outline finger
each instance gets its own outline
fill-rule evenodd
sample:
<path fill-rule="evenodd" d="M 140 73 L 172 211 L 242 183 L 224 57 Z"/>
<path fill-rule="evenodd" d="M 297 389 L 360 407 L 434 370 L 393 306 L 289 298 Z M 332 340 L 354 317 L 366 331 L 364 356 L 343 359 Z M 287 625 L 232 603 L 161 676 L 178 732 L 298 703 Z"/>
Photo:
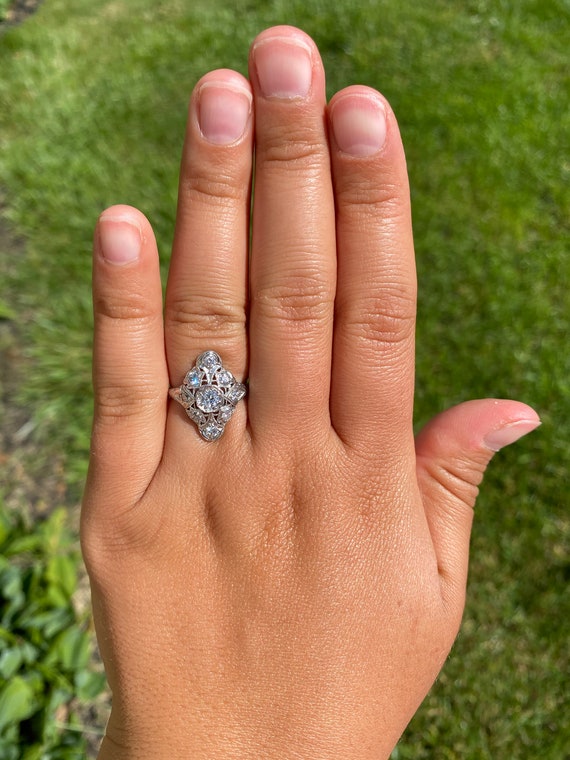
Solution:
<path fill-rule="evenodd" d="M 251 276 L 250 375 L 249 413 L 253 430 L 273 430 L 276 425 L 292 427 L 301 435 L 322 423 L 329 429 L 330 420 L 328 411 L 333 308 L 336 272 L 333 202 L 325 118 L 325 94 L 323 66 L 316 46 L 306 34 L 291 27 L 276 27 L 261 33 L 253 44 L 250 59 L 250 75 L 253 87 L 256 116 L 256 157 Z M 312 425 L 299 425 L 308 415 Z"/>
<path fill-rule="evenodd" d="M 371 450 L 371 440 L 388 454 L 401 452 L 403 440 L 409 453 L 413 452 L 412 419 L 414 377 L 414 341 L 416 298 L 416 282 L 408 183 L 405 158 L 396 120 L 388 104 L 380 94 L 368 87 L 356 86 L 337 93 L 330 102 L 332 168 L 336 206 L 336 226 L 338 257 L 338 281 L 336 297 L 331 404 L 332 423 L 342 439 L 352 446 Z"/>
<path fill-rule="evenodd" d="M 478 488 L 488 464 L 497 451 L 535 429 L 540 423 L 539 416 L 529 407 L 516 401 L 485 399 L 463 403 L 444 412 L 429 422 L 416 439 L 417 476 L 425 511 L 437 557 L 443 591 L 449 601 L 454 604 L 458 612 L 462 612 L 467 575 L 469 544 L 474 505 L 478 494 Z"/>
<path fill-rule="evenodd" d="M 166 295 L 165 321 L 167 354 L 172 384 L 178 386 L 200 352 L 210 348 L 219 352 L 226 366 L 241 379 L 245 373 L 247 360 L 246 343 L 247 260 L 249 228 L 249 207 L 253 135 L 251 109 L 252 96 L 247 80 L 238 73 L 227 70 L 217 70 L 207 74 L 198 82 L 191 99 L 180 173 L 177 221 Z"/>
<path fill-rule="evenodd" d="M 130 506 L 143 494 L 157 467 L 162 455 L 168 394 L 168 379 L 163 340 L 162 297 L 158 256 L 155 239 L 149 222 L 139 211 L 128 206 L 113 206 L 102 213 L 96 227 L 93 264 L 94 342 L 93 374 L 95 402 L 89 478 L 85 508 L 112 512 Z"/>

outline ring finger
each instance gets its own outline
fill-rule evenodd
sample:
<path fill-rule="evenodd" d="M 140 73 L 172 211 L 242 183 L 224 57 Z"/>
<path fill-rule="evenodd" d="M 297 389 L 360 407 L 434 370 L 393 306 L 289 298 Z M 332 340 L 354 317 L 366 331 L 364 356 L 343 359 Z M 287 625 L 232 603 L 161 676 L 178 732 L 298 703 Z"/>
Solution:
<path fill-rule="evenodd" d="M 247 262 L 252 151 L 252 96 L 248 81 L 238 73 L 226 69 L 207 73 L 198 83 L 192 95 L 181 164 L 177 220 L 166 294 L 165 324 L 166 346 L 171 385 L 179 385 L 199 353 L 210 348 L 219 352 L 226 366 L 240 379 L 245 376 L 247 360 L 246 321 L 247 299 Z"/>

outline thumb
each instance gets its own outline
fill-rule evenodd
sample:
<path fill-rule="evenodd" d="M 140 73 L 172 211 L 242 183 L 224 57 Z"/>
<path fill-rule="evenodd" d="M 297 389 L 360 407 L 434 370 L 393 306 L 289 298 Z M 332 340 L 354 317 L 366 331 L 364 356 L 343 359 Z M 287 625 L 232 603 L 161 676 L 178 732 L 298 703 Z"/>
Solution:
<path fill-rule="evenodd" d="M 455 604 L 455 609 L 462 613 L 467 575 L 469 543 L 474 506 L 479 486 L 487 466 L 496 452 L 514 442 L 540 425 L 540 420 L 533 408 L 519 402 L 507 400 L 484 399 L 466 402 L 451 408 L 432 419 L 416 438 L 417 478 L 438 563 L 444 600 Z"/>

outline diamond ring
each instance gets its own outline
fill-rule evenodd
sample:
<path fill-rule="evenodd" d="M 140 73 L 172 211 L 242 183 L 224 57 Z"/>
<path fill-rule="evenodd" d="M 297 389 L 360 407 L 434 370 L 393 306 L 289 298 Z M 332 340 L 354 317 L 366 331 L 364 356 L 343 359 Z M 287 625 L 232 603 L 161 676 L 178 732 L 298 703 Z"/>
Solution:
<path fill-rule="evenodd" d="M 246 386 L 235 379 L 231 372 L 224 368 L 219 354 L 212 350 L 207 350 L 198 356 L 195 364 L 187 373 L 181 386 L 169 389 L 169 395 L 183 406 L 188 416 L 198 427 L 199 433 L 205 440 L 212 441 L 217 440 L 222 436 L 226 424 L 234 413 L 237 404 L 246 394 Z"/>

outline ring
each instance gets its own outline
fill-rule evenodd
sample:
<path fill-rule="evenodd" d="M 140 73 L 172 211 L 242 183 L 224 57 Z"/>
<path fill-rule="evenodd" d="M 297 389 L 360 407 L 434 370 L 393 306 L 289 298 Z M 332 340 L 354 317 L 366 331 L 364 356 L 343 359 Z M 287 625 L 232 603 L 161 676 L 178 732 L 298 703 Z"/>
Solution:
<path fill-rule="evenodd" d="M 200 435 L 207 441 L 217 440 L 222 436 L 226 424 L 234 413 L 237 404 L 246 394 L 246 386 L 235 379 L 231 372 L 224 368 L 220 355 L 211 349 L 199 354 L 194 365 L 187 373 L 181 386 L 170 388 L 169 395 L 183 406 L 188 416 L 198 427 Z"/>

